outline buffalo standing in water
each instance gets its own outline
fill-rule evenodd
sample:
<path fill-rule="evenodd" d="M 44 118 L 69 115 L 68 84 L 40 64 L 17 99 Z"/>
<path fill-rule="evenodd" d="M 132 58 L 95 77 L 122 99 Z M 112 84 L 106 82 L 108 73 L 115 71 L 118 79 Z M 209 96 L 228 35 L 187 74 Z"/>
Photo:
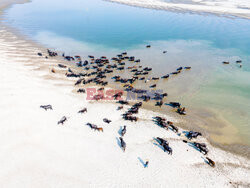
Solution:
<path fill-rule="evenodd" d="M 166 144 L 164 144 L 163 147 L 164 148 L 164 152 L 166 152 L 167 151 L 169 155 L 170 153 L 172 156 L 172 148 L 170 147 Z"/>
<path fill-rule="evenodd" d="M 179 113 L 181 115 L 186 115 L 186 111 L 184 106 L 183 108 L 179 108 L 177 109 L 177 113 Z"/>
<path fill-rule="evenodd" d="M 167 78 L 169 78 L 169 74 L 165 75 L 160 78 L 166 79 Z"/>
<path fill-rule="evenodd" d="M 176 108 L 176 107 L 180 108 L 181 106 L 181 104 L 177 102 L 172 102 L 168 103 L 173 107 Z"/>
<path fill-rule="evenodd" d="M 162 107 L 161 106 L 163 105 L 163 101 L 157 101 L 155 105 L 156 106 Z"/>

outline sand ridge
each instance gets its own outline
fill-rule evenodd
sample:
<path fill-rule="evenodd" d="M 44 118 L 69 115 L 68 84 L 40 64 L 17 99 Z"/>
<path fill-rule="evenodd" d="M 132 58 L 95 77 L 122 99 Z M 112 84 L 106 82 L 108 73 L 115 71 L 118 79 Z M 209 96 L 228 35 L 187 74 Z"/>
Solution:
<path fill-rule="evenodd" d="M 124 4 L 128 5 L 154 9 L 175 11 L 180 12 L 201 13 L 199 14 L 209 13 L 224 16 L 235 16 L 237 17 L 249 19 L 250 17 L 250 4 L 248 0 L 242 0 L 238 1 L 234 0 L 221 0 L 217 1 L 207 0 L 200 0 L 196 1 L 196 0 L 179 1 L 175 1 L 151 0 L 104 0 L 107 1 Z"/>

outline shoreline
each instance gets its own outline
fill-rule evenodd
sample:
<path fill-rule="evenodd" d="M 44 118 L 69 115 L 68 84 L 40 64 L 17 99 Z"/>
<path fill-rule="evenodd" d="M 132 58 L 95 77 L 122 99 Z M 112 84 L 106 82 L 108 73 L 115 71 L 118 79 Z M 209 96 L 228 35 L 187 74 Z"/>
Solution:
<path fill-rule="evenodd" d="M 190 0 L 190 3 L 183 4 L 179 3 L 166 2 L 159 0 L 152 0 L 148 1 L 142 0 L 103 0 L 105 1 L 113 3 L 117 3 L 125 5 L 138 7 L 152 9 L 170 11 L 175 12 L 195 14 L 212 14 L 218 16 L 222 16 L 232 18 L 232 17 L 236 17 L 244 19 L 250 19 L 250 7 L 246 8 L 231 4 L 223 7 L 223 3 L 227 4 L 227 2 L 223 2 L 218 1 L 217 4 L 214 2 L 204 1 L 200 1 L 204 4 L 199 4 L 194 1 Z"/>
<path fill-rule="evenodd" d="M 217 142 L 210 138 L 210 133 L 212 136 L 221 136 L 218 134 L 212 134 L 212 132 L 208 133 L 209 132 L 205 127 L 196 127 L 196 128 L 187 124 L 192 124 L 192 121 L 185 119 L 181 119 L 181 117 L 172 112 L 168 110 L 169 114 L 176 119 L 178 119 L 182 121 L 176 125 L 184 129 L 188 129 L 192 130 L 195 128 L 196 131 L 202 131 L 205 136 L 205 137 L 210 144 L 225 151 L 248 158 L 250 157 L 249 152 L 242 152 L 246 150 L 245 149 L 240 151 L 237 149 L 231 149 L 234 148 L 240 148 L 238 147 L 249 149 L 248 145 L 247 145 L 240 143 L 235 143 L 225 144 Z M 42 45 L 30 39 L 26 36 L 22 36 L 24 35 L 10 26 L 8 26 L 4 25 L 4 26 L 7 31 L 12 33 L 22 40 L 26 41 L 33 46 L 34 46 L 38 49 L 38 53 L 40 49 L 44 49 L 41 51 L 45 52 L 46 48 Z M 153 106 L 153 112 L 159 113 L 161 114 L 166 113 L 155 107 L 154 108 L 153 104 L 154 103 L 150 104 L 145 103 L 146 107 L 142 107 L 145 109 L 150 111 Z M 196 116 L 197 122 L 195 123 L 196 125 L 197 126 L 197 123 L 201 122 L 202 119 L 197 117 L 199 115 L 197 114 L 191 113 L 192 117 Z M 72 68 L 79 71 L 80 69 L 73 65 L 75 63 L 70 63 L 71 68 Z M 47 75 L 43 75 L 45 79 L 51 79 L 52 77 Z M 55 58 L 55 62 L 56 62 L 60 63 L 61 59 Z M 19 3 L 31 2 L 28 0 L 24 0 L 20 2 Z M 39 69 L 46 69 L 46 64 L 44 67 L 44 65 L 40 68 L 36 68 Z M 70 79 L 67 78 L 63 78 L 66 82 Z M 115 84 L 112 83 L 113 88 L 116 89 Z M 223 124 L 223 127 L 226 126 L 228 127 L 227 123 Z M 76 88 L 72 90 L 72 92 L 76 92 Z M 14 0 L 15 4 L 19 0 Z M 3 26 L 3 22 L 2 24 L 1 22 L 1 26 Z M 205 120 L 205 124 L 208 123 Z M 8 5 L 4 6 L 7 7 Z M 11 3 L 10 6 L 12 5 Z"/>
<path fill-rule="evenodd" d="M 203 71 L 198 76 L 200 81 L 196 83 L 190 85 L 191 90 L 186 88 L 188 84 L 186 80 L 195 81 L 195 79 L 188 75 L 194 75 L 204 68 L 201 63 L 197 63 L 200 59 L 203 63 L 203 65 L 210 64 L 207 60 L 208 59 L 213 62 L 214 66 L 210 66 L 210 71 L 211 75 L 217 68 L 222 66 L 217 66 L 221 63 L 216 60 L 221 57 L 221 61 L 227 58 L 231 53 L 226 50 L 218 48 L 217 47 L 213 48 L 214 44 L 209 42 L 203 41 L 197 41 L 193 42 L 177 40 L 176 42 L 167 41 L 152 42 L 150 40 L 146 42 L 152 44 L 152 49 L 145 50 L 143 43 L 139 44 L 134 47 L 128 49 L 128 53 L 132 55 L 138 53 L 137 57 L 140 58 L 144 66 L 150 66 L 154 69 L 154 73 L 159 73 L 153 76 L 158 76 L 163 73 L 163 71 L 159 71 L 157 67 L 153 61 L 158 61 L 159 65 L 164 63 L 164 57 L 163 53 L 160 58 L 152 56 L 161 53 L 161 49 L 165 48 L 169 50 L 166 59 L 169 60 L 164 67 L 166 71 L 171 69 L 175 70 L 177 67 L 171 66 L 170 60 L 174 60 L 180 66 L 192 66 L 192 71 L 189 73 L 187 72 L 183 75 L 178 76 L 174 79 L 171 78 L 167 81 L 163 81 L 157 82 L 157 88 L 164 88 L 167 92 L 170 88 L 171 92 L 167 100 L 175 101 L 180 101 L 184 105 L 188 107 L 189 115 L 191 115 L 192 110 L 197 111 L 196 112 L 200 110 L 201 113 L 197 113 L 197 117 L 204 117 L 205 115 L 211 117 L 216 113 L 216 117 L 223 117 L 221 118 L 215 118 L 218 120 L 225 120 L 230 119 L 224 116 L 227 113 L 221 114 L 224 112 L 214 113 L 217 109 L 216 107 L 209 112 L 207 107 L 211 107 L 204 103 L 201 105 L 197 102 L 195 107 L 195 103 L 197 98 L 199 101 L 199 94 L 193 102 L 192 104 L 190 100 L 189 101 L 187 96 L 194 96 L 191 89 L 195 92 L 199 93 L 199 86 L 206 85 L 202 83 L 210 82 L 209 75 L 207 74 L 209 71 Z M 32 37 L 37 38 L 34 40 L 40 44 L 44 44 L 44 46 L 59 49 L 56 51 L 64 51 L 64 50 L 70 54 L 80 54 L 86 57 L 90 54 L 94 54 L 100 56 L 104 54 L 109 57 L 113 57 L 120 51 L 110 48 L 105 49 L 105 47 L 100 48 L 90 43 L 89 44 L 82 41 L 78 41 L 73 39 L 58 35 L 55 33 L 47 31 L 47 35 L 45 31 L 44 34 L 32 35 Z M 216 122 L 212 121 L 214 124 L 210 124 L 211 121 L 207 121 L 204 125 L 201 120 L 202 125 L 197 125 L 208 131 L 209 135 L 212 135 L 216 137 L 207 137 L 210 138 L 218 138 L 219 135 L 222 135 L 221 139 L 214 139 L 218 142 L 222 144 L 236 144 L 250 145 L 248 137 L 244 134 L 244 130 L 240 129 L 247 123 L 242 122 L 240 124 L 224 121 Z M 182 64 L 179 57 L 179 60 L 173 55 L 171 45 L 174 48 L 180 48 L 182 51 L 182 56 L 189 60 L 186 65 L 184 60 Z M 140 10 L 138 8 L 128 7 L 121 5 L 114 4 L 103 2 L 102 3 L 112 7 L 121 7 L 124 11 L 136 9 L 143 12 L 153 12 L 149 10 Z M 240 20 L 238 19 L 234 20 L 223 18 L 221 18 L 214 16 L 213 20 L 226 20 L 229 22 L 243 22 L 246 20 Z M 236 108 L 233 108 L 231 104 L 231 107 L 227 109 L 230 110 L 231 109 L 233 114 L 235 114 L 235 118 L 239 118 Z M 226 54 L 223 59 L 217 52 L 217 50 Z M 168 14 L 161 11 L 152 11 L 158 14 L 163 15 Z M 200 18 L 205 20 L 209 20 L 210 16 L 202 18 L 202 16 L 198 16 L 200 20 Z M 202 101 L 200 98 L 200 102 L 204 101 L 206 97 L 203 96 Z M 244 151 L 237 152 L 240 153 L 246 154 L 245 149 Z M 233 149 L 230 146 L 231 150 L 237 150 L 238 147 L 233 147 L 237 149 Z M 194 54 L 197 49 L 200 53 Z M 195 49 L 195 45 L 200 45 L 200 48 L 196 47 Z M 223 74 L 227 72 L 225 67 Z M 179 80 L 180 85 L 178 82 L 173 81 L 173 80 Z M 182 95 L 183 91 L 188 94 Z M 181 97 L 186 97 L 186 99 L 182 100 Z M 8 19 L 6 25 L 13 25 L 8 23 Z M 38 30 L 37 33 L 44 33 Z M 31 30 L 35 29 L 31 25 Z M 197 55 L 203 53 L 207 55 Z M 217 129 L 219 126 L 224 128 Z M 14 7 L 14 9 L 19 9 L 18 7 Z M 25 33 L 27 32 L 22 32 L 22 28 L 20 33 Z M 249 61 L 244 59 L 243 61 L 245 62 Z M 196 128 L 197 124 L 196 125 L 191 128 Z M 147 55 L 148 50 L 151 52 Z M 65 47 L 64 43 L 68 43 Z M 236 51 L 235 55 L 239 55 Z M 141 84 L 141 80 L 137 83 Z M 227 130 L 223 129 L 227 126 Z M 105 37 L 105 33 L 102 37 L 106 38 Z M 182 49 L 181 45 L 185 46 Z M 194 61 L 198 61 L 197 62 L 193 64 Z M 191 124 L 194 122 L 190 120 Z M 164 106 L 163 111 L 166 109 Z M 6 17 L 10 17 L 7 14 Z M 31 33 L 28 30 L 27 33 Z M 197 90 L 193 89 L 197 87 Z M 166 110 L 164 113 L 168 113 Z M 193 120 L 197 120 L 194 117 Z M 216 127 L 216 130 L 212 129 Z M 227 105 L 224 103 L 223 106 Z M 14 21 L 16 19 L 13 17 Z M 242 113 L 240 109 L 238 110 Z M 237 135 L 237 130 L 239 131 Z M 240 137 L 243 135 L 245 137 Z M 248 152 L 249 157 L 250 152 Z M 231 52 L 234 54 L 234 51 Z M 238 96 L 241 98 L 241 95 Z M 175 83 L 177 84 L 175 87 Z M 237 129 L 236 131 L 234 127 Z"/>
<path fill-rule="evenodd" d="M 42 171 L 42 174 L 34 175 L 38 178 L 40 183 L 43 182 L 41 176 L 43 176 L 49 181 L 48 177 L 43 173 L 48 172 L 56 174 L 61 178 L 56 177 L 57 181 L 62 181 L 61 177 L 67 178 L 64 181 L 69 185 L 71 180 L 76 183 L 74 185 L 83 185 L 87 183 L 91 185 L 101 186 L 106 185 L 121 184 L 122 182 L 126 185 L 135 185 L 140 186 L 148 184 L 139 183 L 144 181 L 144 177 L 150 179 L 151 184 L 154 184 L 154 177 L 158 181 L 162 184 L 156 184 L 156 187 L 163 185 L 162 183 L 171 183 L 172 186 L 187 185 L 190 181 L 193 183 L 192 177 L 183 178 L 187 181 L 186 184 L 182 183 L 177 184 L 169 180 L 161 180 L 166 177 L 154 172 L 156 171 L 152 168 L 159 168 L 159 164 L 164 163 L 161 170 L 166 173 L 171 177 L 171 172 L 165 172 L 165 169 L 170 167 L 176 177 L 172 177 L 177 180 L 182 181 L 183 175 L 179 174 L 179 170 L 183 168 L 196 177 L 202 176 L 205 179 L 199 178 L 198 183 L 202 183 L 203 187 L 208 183 L 224 186 L 232 186 L 243 185 L 247 186 L 250 184 L 247 180 L 247 174 L 249 174 L 250 165 L 248 160 L 238 155 L 231 154 L 230 152 L 224 151 L 210 145 L 208 141 L 204 138 L 197 139 L 199 141 L 203 141 L 207 143 L 211 152 L 211 156 L 216 159 L 216 170 L 214 170 L 206 164 L 204 162 L 199 152 L 181 143 L 183 137 L 178 137 L 171 130 L 165 132 L 152 123 L 150 117 L 157 115 L 159 114 L 147 110 L 141 109 L 140 114 L 144 120 L 135 124 L 121 120 L 120 119 L 119 112 L 112 110 L 105 113 L 106 105 L 109 105 L 111 109 L 115 109 L 115 104 L 106 104 L 104 105 L 98 102 L 88 103 L 84 103 L 81 96 L 75 94 L 71 91 L 76 89 L 72 85 L 74 79 L 66 79 L 64 75 L 59 73 L 53 74 L 50 72 L 52 68 L 55 68 L 58 63 L 63 61 L 55 58 L 46 60 L 37 56 L 36 53 L 41 51 L 45 53 L 45 48 L 41 48 L 27 42 L 23 39 L 10 32 L 9 34 L 5 29 L 0 28 L 1 32 L 5 33 L 6 37 L 0 37 L 0 40 L 4 42 L 0 44 L 0 51 L 4 52 L 0 56 L 1 62 L 4 62 L 3 67 L 12 74 L 11 70 L 20 69 L 19 71 L 14 71 L 14 73 L 23 75 L 22 78 L 28 82 L 21 86 L 24 86 L 28 83 L 32 85 L 33 87 L 24 87 L 23 91 L 16 89 L 7 94 L 15 95 L 15 93 L 23 92 L 30 97 L 36 97 L 36 95 L 32 95 L 33 88 L 39 89 L 37 94 L 42 91 L 41 99 L 36 99 L 34 103 L 38 106 L 25 105 L 22 107 L 37 118 L 41 117 L 46 119 L 40 123 L 34 119 L 30 121 L 34 124 L 38 123 L 39 126 L 32 128 L 28 125 L 24 126 L 27 130 L 31 129 L 27 135 L 31 136 L 36 131 L 40 130 L 42 135 L 37 134 L 38 138 L 34 138 L 36 145 L 41 146 L 42 153 L 50 156 L 49 161 L 47 158 L 45 162 L 50 162 L 51 159 L 56 163 L 59 170 L 51 170 L 50 166 L 45 167 L 48 169 Z M 77 116 L 70 110 L 62 110 L 67 109 L 73 104 L 78 104 L 71 107 L 75 110 L 79 109 L 81 105 L 86 105 L 93 110 L 97 108 L 99 113 L 103 113 L 107 115 L 114 113 L 113 117 L 114 121 L 114 125 L 104 125 L 104 136 L 99 135 L 102 133 L 92 132 L 89 128 L 83 125 L 79 126 L 79 121 L 86 121 L 86 118 L 82 119 Z M 135 136 L 140 130 L 141 125 L 146 127 L 145 136 L 139 135 L 139 138 L 124 137 L 128 140 L 128 153 L 122 153 L 117 145 L 114 137 L 118 130 L 120 125 L 123 125 L 124 123 L 129 125 L 129 127 Z M 159 134 L 165 137 L 168 136 L 169 140 L 177 154 L 175 154 L 171 157 L 166 157 L 162 151 L 158 151 L 152 143 L 152 134 Z M 123 182 L 123 178 L 118 178 L 118 180 L 107 182 L 103 180 L 101 174 L 102 170 L 107 170 L 108 166 L 102 164 L 105 163 L 112 165 L 114 160 L 123 168 L 119 168 L 119 175 L 127 174 L 128 181 Z M 154 161 L 148 173 L 141 169 L 140 163 L 134 159 L 137 154 L 135 153 L 136 147 L 140 150 L 137 152 L 147 156 L 153 160 L 158 158 L 160 162 Z M 39 109 L 37 109 L 39 104 L 43 101 L 45 104 L 47 101 L 47 97 L 56 104 L 55 107 L 60 107 L 59 112 L 51 113 L 47 114 Z M 63 111 L 67 111 L 73 117 L 69 119 L 64 128 L 57 126 L 55 122 L 66 112 Z M 3 84 L 11 90 L 19 82 L 14 78 L 9 83 L 8 77 L 3 77 L 7 84 Z M 83 171 L 86 166 L 89 169 L 93 168 L 97 171 L 90 170 L 90 175 L 94 177 L 96 172 L 100 180 L 97 185 L 92 178 Z M 21 151 L 31 155 L 30 151 L 25 150 L 26 145 L 30 146 L 32 140 L 22 138 L 19 134 L 19 139 L 25 139 L 22 143 L 26 143 Z M 77 172 L 80 174 L 85 174 L 92 180 L 80 180 L 81 176 L 75 179 L 72 172 Z M 129 169 L 134 168 L 140 171 L 141 174 L 134 175 L 139 179 L 139 181 L 129 175 Z M 70 175 L 63 171 L 58 167 L 61 165 L 66 165 L 72 173 Z M 15 125 L 11 123 L 11 129 L 5 133 L 17 134 Z M 75 163 L 83 165 L 82 168 L 77 165 L 71 168 L 61 159 L 64 159 L 72 165 Z M 93 111 L 85 115 L 91 119 L 95 119 L 95 114 L 98 113 Z M 83 162 L 81 159 L 87 157 L 85 152 L 91 148 L 90 155 L 87 161 Z M 113 169 L 104 178 L 117 177 L 112 171 Z M 75 140 L 78 145 L 74 146 L 75 143 L 70 141 L 63 141 L 64 137 Z M 99 151 L 103 152 L 104 159 L 98 159 Z M 212 180 L 208 180 L 204 175 L 200 175 L 199 173 L 205 173 L 206 175 L 210 175 Z M 47 146 L 56 155 L 56 159 L 47 150 Z M 68 150 L 75 154 L 73 157 L 64 152 Z M 85 142 L 90 142 L 91 147 L 87 145 L 82 145 L 83 138 Z M 46 139 L 48 133 L 50 142 L 44 142 L 43 139 Z M 32 184 L 41 186 L 43 185 L 35 182 L 29 182 Z M 20 58 L 12 56 L 12 51 L 15 55 L 20 54 Z M 25 49 L 19 49 L 22 47 L 28 47 L 31 51 Z M 229 173 L 233 170 L 237 171 L 234 175 Z M 92 165 L 96 165 L 96 167 L 87 165 L 88 161 Z M 27 175 L 30 175 L 32 171 L 27 170 Z M 19 40 L 17 41 L 8 41 L 14 38 Z M 103 124 L 98 120 L 94 120 L 99 124 Z M 105 140 L 110 136 L 113 140 Z M 55 161 L 58 157 L 61 161 L 59 162 Z M 34 163 L 36 167 L 41 168 L 39 165 Z M 17 104 L 17 109 L 21 108 L 21 106 Z M 46 164 L 42 159 L 42 164 L 46 166 Z M 22 95 L 18 97 L 19 101 L 23 96 Z M 26 55 L 24 55 L 22 50 L 26 51 Z M 191 151 L 183 153 L 186 149 Z M 107 146 L 111 151 L 106 151 Z M 156 152 L 156 154 L 151 154 L 151 151 Z M 66 104 L 60 104 L 62 100 Z M 8 122 L 4 122 L 4 125 L 8 125 Z M 114 157 L 110 157 L 110 153 L 114 155 Z M 96 147 L 97 151 L 91 150 Z M 71 157 L 72 157 L 76 160 L 71 161 Z M 165 116 L 167 118 L 171 120 L 171 117 Z M 60 144 L 65 143 L 67 147 Z M 125 162 L 118 160 L 122 158 Z M 43 125 L 48 124 L 44 129 Z M 33 164 L 27 161 L 26 164 Z M 58 72 L 59 68 L 56 68 L 56 72 Z M 32 78 L 29 82 L 27 78 Z M 55 97 L 50 98 L 50 94 Z M 153 175 L 153 179 L 148 176 Z M 216 175 L 221 175 L 221 177 L 216 177 Z M 33 114 L 31 110 L 36 111 Z M 37 151 L 37 149 L 32 149 L 33 151 Z M 25 158 L 30 159 L 28 155 Z M 25 131 L 24 129 L 17 132 Z M 75 150 L 70 149 L 72 146 Z M 60 88 L 58 85 L 64 86 Z M 58 95 L 58 99 L 54 98 Z M 56 149 L 59 145 L 60 149 Z M 172 169 L 176 167 L 176 171 Z M 157 176 L 161 176 L 160 180 Z M 232 184 L 228 182 L 232 180 Z M 64 61 L 63 64 L 68 64 Z M 51 132 L 51 129 L 56 132 Z M 148 150 L 149 154 L 144 149 Z M 79 152 L 84 149 L 84 152 Z M 165 164 L 166 159 L 168 164 Z M 17 176 L 18 170 L 17 173 L 13 173 Z M 69 102 L 65 101 L 67 98 Z M 3 140 L 7 139 L 5 136 Z M 94 160 L 92 158 L 94 153 Z M 22 160 L 26 161 L 24 157 Z M 62 173 L 68 174 L 66 176 Z M 57 141 L 58 138 L 61 142 Z M 19 179 L 22 180 L 23 176 Z M 228 180 L 227 185 L 225 182 Z M 16 63 L 17 60 L 20 63 Z M 5 104 L 7 108 L 9 106 Z M 11 114 L 13 112 L 7 112 Z M 54 141 L 54 144 L 50 143 Z M 228 176 L 232 176 L 229 179 Z M 27 119 L 25 122 L 28 123 Z M 2 173 L 3 168 L 0 172 Z M 195 185 L 198 186 L 197 182 Z M 105 143 L 100 143 L 101 141 Z"/>

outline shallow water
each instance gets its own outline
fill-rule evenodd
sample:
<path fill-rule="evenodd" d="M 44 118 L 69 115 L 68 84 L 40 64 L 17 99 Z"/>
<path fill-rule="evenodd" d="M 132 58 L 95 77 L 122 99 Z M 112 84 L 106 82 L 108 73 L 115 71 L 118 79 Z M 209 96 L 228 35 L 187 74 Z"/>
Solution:
<path fill-rule="evenodd" d="M 41 43 L 57 50 L 83 55 L 93 54 L 98 56 L 105 55 L 110 57 L 124 50 L 128 51 L 130 55 L 134 55 L 142 60 L 143 65 L 153 66 L 154 74 L 163 75 L 173 71 L 180 66 L 192 66 L 192 70 L 158 83 L 158 88 L 166 90 L 169 94 L 168 101 L 177 100 L 187 107 L 190 112 L 202 120 L 195 124 L 209 131 L 213 140 L 223 144 L 243 144 L 250 145 L 250 26 L 250 20 L 235 18 L 236 19 L 207 15 L 186 14 L 132 7 L 96 0 L 73 0 L 69 1 L 49 0 L 35 0 L 30 3 L 14 6 L 5 13 L 5 22 L 21 30 L 24 34 Z M 244 60 L 242 69 L 234 62 L 239 59 Z M 221 61 L 230 61 L 231 65 L 222 65 Z M 136 87 L 146 87 L 143 82 L 139 82 Z M 150 50 L 144 47 L 149 43 L 153 46 Z M 167 54 L 163 54 L 162 50 L 168 50 Z M 208 122 L 204 124 L 203 120 Z"/>

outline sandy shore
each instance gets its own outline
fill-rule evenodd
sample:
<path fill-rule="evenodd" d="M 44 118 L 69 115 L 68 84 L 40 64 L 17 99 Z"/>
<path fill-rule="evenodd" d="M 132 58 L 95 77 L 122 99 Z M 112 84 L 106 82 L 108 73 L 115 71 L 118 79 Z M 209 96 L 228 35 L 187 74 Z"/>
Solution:
<path fill-rule="evenodd" d="M 1 0 L 0 5 L 0 13 L 6 8 L 14 4 L 20 4 L 25 3 L 30 1 L 28 0 Z"/>
<path fill-rule="evenodd" d="M 233 16 L 250 19 L 250 2 L 247 0 L 220 0 L 216 1 L 212 0 L 187 0 L 181 1 L 171 0 L 167 1 L 161 0 L 105 0 L 107 1 L 119 3 L 128 5 L 141 7 L 154 9 L 167 10 L 180 12 L 201 13 L 201 14 L 208 13 L 225 16 Z"/>
<path fill-rule="evenodd" d="M 199 138 L 195 141 L 207 143 L 209 150 L 208 156 L 216 162 L 216 168 L 211 167 L 203 161 L 205 156 L 188 144 L 182 142 L 184 135 L 179 136 L 170 130 L 167 131 L 155 125 L 152 121 L 152 117 L 160 115 L 151 111 L 141 109 L 138 116 L 140 120 L 135 123 L 124 121 L 121 116 L 128 106 L 122 111 L 116 111 L 118 104 L 91 102 L 85 100 L 85 94 L 75 94 L 73 84 L 74 79 L 66 79 L 64 74 L 56 66 L 58 62 L 62 63 L 62 60 L 41 57 L 37 57 L 37 52 L 45 52 L 45 50 L 18 37 L 3 26 L 0 26 L 0 61 L 1 65 L 0 84 L 1 91 L 0 112 L 0 124 L 1 128 L 0 137 L 0 142 L 2 166 L 0 170 L 0 186 L 5 187 L 117 187 L 230 187 L 250 187 L 250 162 L 244 158 L 211 146 L 203 137 Z M 173 150 L 173 155 L 169 155 L 156 145 L 155 137 L 162 137 L 168 140 Z M 126 152 L 122 151 L 117 141 L 119 137 L 118 131 L 122 125 L 127 125 L 127 132 L 124 138 L 127 144 Z M 95 132 L 85 125 L 88 121 L 104 128 L 104 132 Z M 50 104 L 54 107 L 52 111 L 46 111 L 38 107 L 45 104 Z M 63 115 L 69 119 L 62 125 L 56 125 Z M 80 115 L 76 112 L 86 106 L 89 112 Z M 150 160 L 148 168 L 143 168 L 142 161 Z M 108 118 L 113 121 L 108 125 L 103 122 L 102 118 Z M 161 115 L 169 120 L 178 121 L 166 115 Z M 52 68 L 57 69 L 55 74 L 51 73 Z"/>

